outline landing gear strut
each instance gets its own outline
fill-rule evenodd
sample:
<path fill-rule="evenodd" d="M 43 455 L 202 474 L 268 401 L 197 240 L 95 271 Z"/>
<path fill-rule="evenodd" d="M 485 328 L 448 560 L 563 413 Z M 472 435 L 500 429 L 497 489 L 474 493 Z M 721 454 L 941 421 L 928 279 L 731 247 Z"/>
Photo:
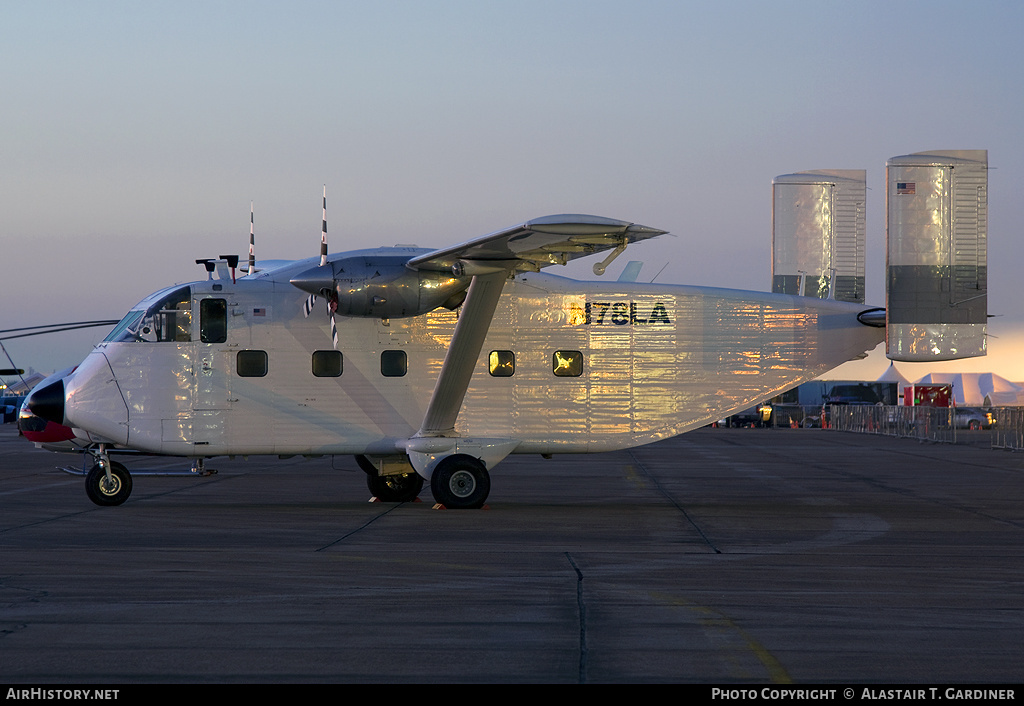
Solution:
<path fill-rule="evenodd" d="M 132 479 L 126 467 L 119 463 L 110 461 L 104 452 L 86 476 L 86 492 L 90 500 L 99 506 L 115 506 L 123 504 L 131 494 L 132 488 Z M 106 463 L 109 468 L 109 473 L 105 467 Z"/>
<path fill-rule="evenodd" d="M 367 475 L 367 486 L 373 496 L 384 502 L 410 502 L 416 499 L 422 489 L 424 482 L 423 478 L 414 472 L 399 474 L 380 475 L 375 465 L 365 455 L 356 455 L 355 459 L 360 467 Z"/>
<path fill-rule="evenodd" d="M 482 507 L 489 493 L 490 487 L 489 475 L 482 461 L 465 454 L 455 454 L 442 459 L 433 471 L 431 478 L 431 490 L 436 502 L 450 509 L 476 509 Z"/>
<path fill-rule="evenodd" d="M 423 488 L 424 479 L 416 473 L 382 476 L 367 474 L 367 485 L 371 493 L 380 500 L 386 502 L 409 502 L 414 500 Z"/>

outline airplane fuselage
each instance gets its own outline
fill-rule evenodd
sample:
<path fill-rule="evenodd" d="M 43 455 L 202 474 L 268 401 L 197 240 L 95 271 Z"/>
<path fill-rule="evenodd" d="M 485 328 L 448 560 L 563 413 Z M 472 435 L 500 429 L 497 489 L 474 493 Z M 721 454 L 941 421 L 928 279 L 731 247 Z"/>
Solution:
<path fill-rule="evenodd" d="M 268 454 L 365 454 L 383 457 L 404 453 L 403 442 L 416 434 L 428 405 L 457 321 L 457 312 L 439 308 L 424 315 L 390 319 L 337 316 L 338 344 L 334 350 L 328 313 L 323 300 L 305 317 L 305 296 L 288 279 L 311 265 L 305 261 L 237 280 L 208 280 L 170 288 L 143 300 L 113 333 L 66 379 L 66 423 L 94 441 L 155 453 L 192 457 Z M 857 322 L 863 305 L 785 295 L 712 288 L 613 282 L 583 282 L 541 273 L 526 273 L 506 283 L 476 364 L 455 429 L 457 436 L 516 439 L 515 453 L 571 453 L 604 451 L 646 444 L 690 430 L 791 388 L 875 347 L 885 332 Z"/>

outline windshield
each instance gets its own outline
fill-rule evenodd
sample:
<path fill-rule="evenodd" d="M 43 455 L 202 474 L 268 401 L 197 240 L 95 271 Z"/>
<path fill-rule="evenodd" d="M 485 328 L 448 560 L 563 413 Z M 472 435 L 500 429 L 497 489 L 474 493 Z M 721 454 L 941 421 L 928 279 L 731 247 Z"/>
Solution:
<path fill-rule="evenodd" d="M 159 297 L 155 303 L 145 309 L 134 309 L 125 316 L 104 340 L 106 342 L 186 342 L 191 340 L 191 292 L 189 287 L 185 286 Z"/>

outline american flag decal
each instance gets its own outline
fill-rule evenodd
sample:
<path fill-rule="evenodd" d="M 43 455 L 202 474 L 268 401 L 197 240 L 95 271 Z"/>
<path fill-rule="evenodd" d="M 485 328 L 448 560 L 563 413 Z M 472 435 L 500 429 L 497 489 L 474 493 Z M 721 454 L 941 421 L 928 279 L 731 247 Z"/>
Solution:
<path fill-rule="evenodd" d="M 266 317 L 266 308 L 253 308 L 253 316 L 262 317 Z"/>
<path fill-rule="evenodd" d="M 896 191 L 897 195 L 915 195 L 916 191 L 916 182 L 896 182 Z"/>

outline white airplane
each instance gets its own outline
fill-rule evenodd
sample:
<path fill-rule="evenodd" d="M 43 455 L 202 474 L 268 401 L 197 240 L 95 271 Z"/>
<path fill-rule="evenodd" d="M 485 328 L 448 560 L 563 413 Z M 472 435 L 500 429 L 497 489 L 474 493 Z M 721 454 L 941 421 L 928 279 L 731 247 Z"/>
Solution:
<path fill-rule="evenodd" d="M 124 449 L 200 460 L 227 455 L 353 455 L 367 475 L 370 492 L 385 502 L 414 500 L 428 479 L 435 502 L 448 508 L 480 508 L 489 496 L 491 470 L 508 455 L 599 452 L 638 446 L 686 432 L 794 387 L 874 348 L 886 334 L 883 311 L 860 303 L 794 295 L 658 284 L 576 281 L 541 271 L 576 258 L 611 251 L 593 270 L 599 275 L 629 244 L 664 234 L 658 229 L 597 216 L 565 215 L 539 218 L 451 247 L 435 250 L 400 246 L 327 255 L 325 215 L 321 257 L 257 268 L 250 257 L 249 275 L 234 277 L 237 257 L 204 261 L 210 278 L 157 291 L 136 305 L 74 371 L 36 389 L 25 404 L 29 414 L 71 429 L 77 442 L 96 460 L 85 481 L 89 497 L 99 505 L 121 505 L 131 492 L 131 475 L 109 455 Z M 954 331 L 935 331 L 913 332 L 913 355 L 932 346 L 931 359 L 978 354 L 953 350 Z"/>

